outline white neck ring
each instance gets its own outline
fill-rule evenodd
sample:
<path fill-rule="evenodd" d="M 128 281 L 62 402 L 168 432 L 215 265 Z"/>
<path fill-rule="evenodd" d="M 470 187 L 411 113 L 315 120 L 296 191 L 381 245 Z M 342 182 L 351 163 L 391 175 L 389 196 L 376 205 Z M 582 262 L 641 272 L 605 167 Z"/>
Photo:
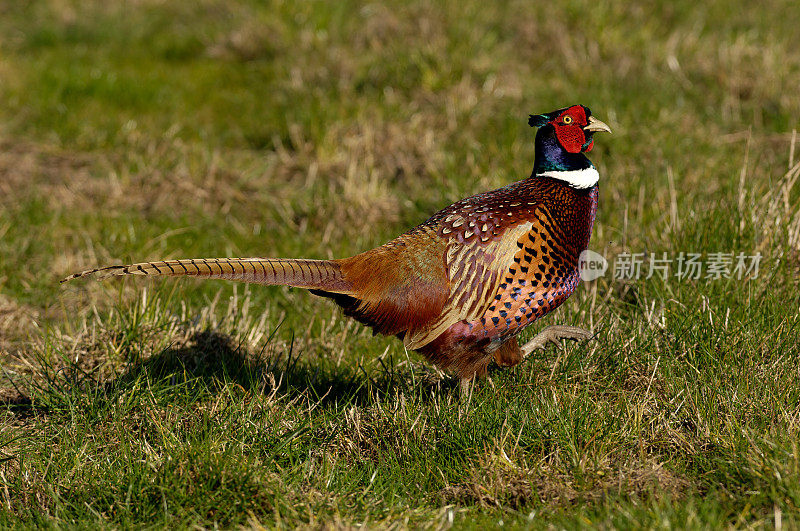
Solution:
<path fill-rule="evenodd" d="M 549 177 L 564 181 L 574 188 L 581 189 L 589 188 L 595 186 L 599 180 L 599 174 L 594 167 L 589 167 L 584 169 L 559 171 L 555 170 L 543 172 L 536 175 Z"/>

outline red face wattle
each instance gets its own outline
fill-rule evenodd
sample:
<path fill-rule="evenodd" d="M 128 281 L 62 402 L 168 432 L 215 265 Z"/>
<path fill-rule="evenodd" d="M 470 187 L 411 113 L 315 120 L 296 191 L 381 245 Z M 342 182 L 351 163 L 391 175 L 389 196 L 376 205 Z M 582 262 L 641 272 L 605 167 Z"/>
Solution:
<path fill-rule="evenodd" d="M 575 105 L 565 110 L 555 119 L 550 122 L 554 126 L 557 138 L 559 142 L 566 151 L 572 153 L 587 152 L 591 150 L 593 146 L 593 141 L 591 137 L 591 133 L 587 135 L 583 128 L 588 125 L 588 118 L 583 107 L 579 105 Z"/>

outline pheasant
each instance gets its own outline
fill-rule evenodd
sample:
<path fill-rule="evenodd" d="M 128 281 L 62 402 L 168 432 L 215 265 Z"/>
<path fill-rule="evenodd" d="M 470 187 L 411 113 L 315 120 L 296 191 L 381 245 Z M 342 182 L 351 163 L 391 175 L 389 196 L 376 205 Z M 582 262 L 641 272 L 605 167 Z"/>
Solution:
<path fill-rule="evenodd" d="M 593 148 L 593 133 L 611 129 L 581 104 L 530 117 L 528 125 L 539 128 L 535 140 L 535 162 L 530 178 L 458 201 L 388 243 L 349 258 L 333 260 L 253 258 L 228 258 L 169 260 L 102 267 L 73 274 L 60 282 L 100 273 L 102 278 L 118 275 L 190 276 L 305 288 L 340 305 L 345 314 L 372 328 L 375 333 L 398 336 L 408 349 L 418 351 L 433 364 L 460 377 L 463 390 L 476 377 L 483 376 L 492 360 L 501 367 L 517 365 L 533 350 L 563 339 L 589 339 L 588 331 L 572 326 L 549 326 L 521 348 L 516 337 L 527 326 L 557 308 L 572 294 L 580 280 L 578 255 L 587 248 L 595 218 L 598 198 L 598 172 L 584 154 Z"/>

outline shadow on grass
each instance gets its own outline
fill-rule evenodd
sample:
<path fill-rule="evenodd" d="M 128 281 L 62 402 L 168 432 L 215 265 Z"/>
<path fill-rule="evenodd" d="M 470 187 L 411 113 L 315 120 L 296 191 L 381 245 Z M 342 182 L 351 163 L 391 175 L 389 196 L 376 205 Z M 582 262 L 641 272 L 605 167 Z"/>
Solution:
<path fill-rule="evenodd" d="M 250 392 L 256 391 L 271 393 L 278 386 L 277 394 L 292 397 L 303 394 L 324 402 L 362 400 L 380 384 L 363 373 L 356 372 L 349 367 L 315 367 L 290 348 L 288 352 L 269 355 L 251 353 L 229 335 L 207 330 L 193 334 L 183 346 L 168 348 L 156 355 L 133 364 L 120 376 L 107 384 L 109 390 L 123 391 L 145 378 L 149 384 L 161 387 L 185 385 L 200 386 L 214 393 L 232 384 Z M 393 373 L 386 373 L 379 376 L 380 382 L 387 391 L 397 384 Z"/>
<path fill-rule="evenodd" d="M 445 391 L 456 387 L 454 380 L 436 377 L 417 379 L 407 370 L 399 370 L 393 365 L 379 360 L 380 370 L 368 370 L 360 365 L 344 364 L 337 365 L 321 360 L 305 360 L 302 352 L 295 353 L 291 346 L 286 354 L 249 353 L 230 336 L 211 331 L 203 331 L 194 334 L 184 347 L 170 348 L 132 367 L 119 380 L 137 378 L 144 370 L 154 379 L 190 377 L 199 379 L 211 387 L 219 388 L 232 382 L 249 391 L 272 392 L 275 386 L 279 395 L 287 395 L 292 398 L 303 394 L 323 404 L 348 402 L 363 403 L 376 394 L 384 396 L 397 392 L 422 391 L 424 395 L 431 395 L 430 391 Z"/>
<path fill-rule="evenodd" d="M 34 403 L 32 399 L 24 393 L 18 390 L 6 390 L 0 398 L 0 403 L 13 418 L 23 421 L 34 415 Z"/>
<path fill-rule="evenodd" d="M 153 356 L 129 363 L 125 370 L 109 380 L 104 381 L 75 364 L 58 367 L 44 365 L 42 381 L 29 381 L 22 391 L 0 398 L 0 405 L 19 420 L 38 414 L 46 414 L 70 409 L 77 404 L 91 405 L 112 404 L 120 397 L 138 389 L 146 388 L 168 399 L 180 392 L 184 396 L 187 388 L 193 391 L 189 396 L 216 394 L 232 386 L 248 392 L 272 393 L 289 398 L 304 396 L 324 406 L 370 403 L 375 396 L 392 396 L 396 393 L 419 393 L 423 400 L 443 392 L 455 392 L 455 380 L 435 377 L 416 378 L 407 370 L 398 371 L 394 366 L 380 362 L 381 369 L 368 371 L 359 365 L 342 364 L 337 366 L 325 361 L 303 361 L 303 354 L 294 352 L 269 354 L 250 352 L 228 335 L 206 330 L 192 334 L 183 345 L 168 348 Z"/>

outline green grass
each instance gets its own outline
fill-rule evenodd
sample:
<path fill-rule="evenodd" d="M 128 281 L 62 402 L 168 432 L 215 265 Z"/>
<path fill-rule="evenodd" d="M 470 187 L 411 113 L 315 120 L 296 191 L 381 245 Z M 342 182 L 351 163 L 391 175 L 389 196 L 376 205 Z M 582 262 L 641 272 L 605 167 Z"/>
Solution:
<path fill-rule="evenodd" d="M 412 3 L 298 2 L 78 2 L 54 0 L 0 5 L 0 398 L 0 527 L 430 527 L 691 528 L 800 526 L 800 288 L 800 153 L 793 134 L 800 115 L 800 13 L 791 2 L 665 1 L 647 8 L 607 2 Z M 297 290 L 187 281 L 56 282 L 75 270 L 119 261 L 208 256 L 344 257 L 384 242 L 457 199 L 526 177 L 532 165 L 534 132 L 526 126 L 527 115 L 582 102 L 615 131 L 597 140 L 592 159 L 601 171 L 600 207 L 591 246 L 611 259 L 621 253 L 763 253 L 759 277 L 745 280 L 614 279 L 612 274 L 581 286 L 572 299 L 535 329 L 555 322 L 593 327 L 598 337 L 589 343 L 541 352 L 517 368 L 492 373 L 463 404 L 453 382 L 393 340 L 375 336 L 344 318 L 330 303 Z"/>

